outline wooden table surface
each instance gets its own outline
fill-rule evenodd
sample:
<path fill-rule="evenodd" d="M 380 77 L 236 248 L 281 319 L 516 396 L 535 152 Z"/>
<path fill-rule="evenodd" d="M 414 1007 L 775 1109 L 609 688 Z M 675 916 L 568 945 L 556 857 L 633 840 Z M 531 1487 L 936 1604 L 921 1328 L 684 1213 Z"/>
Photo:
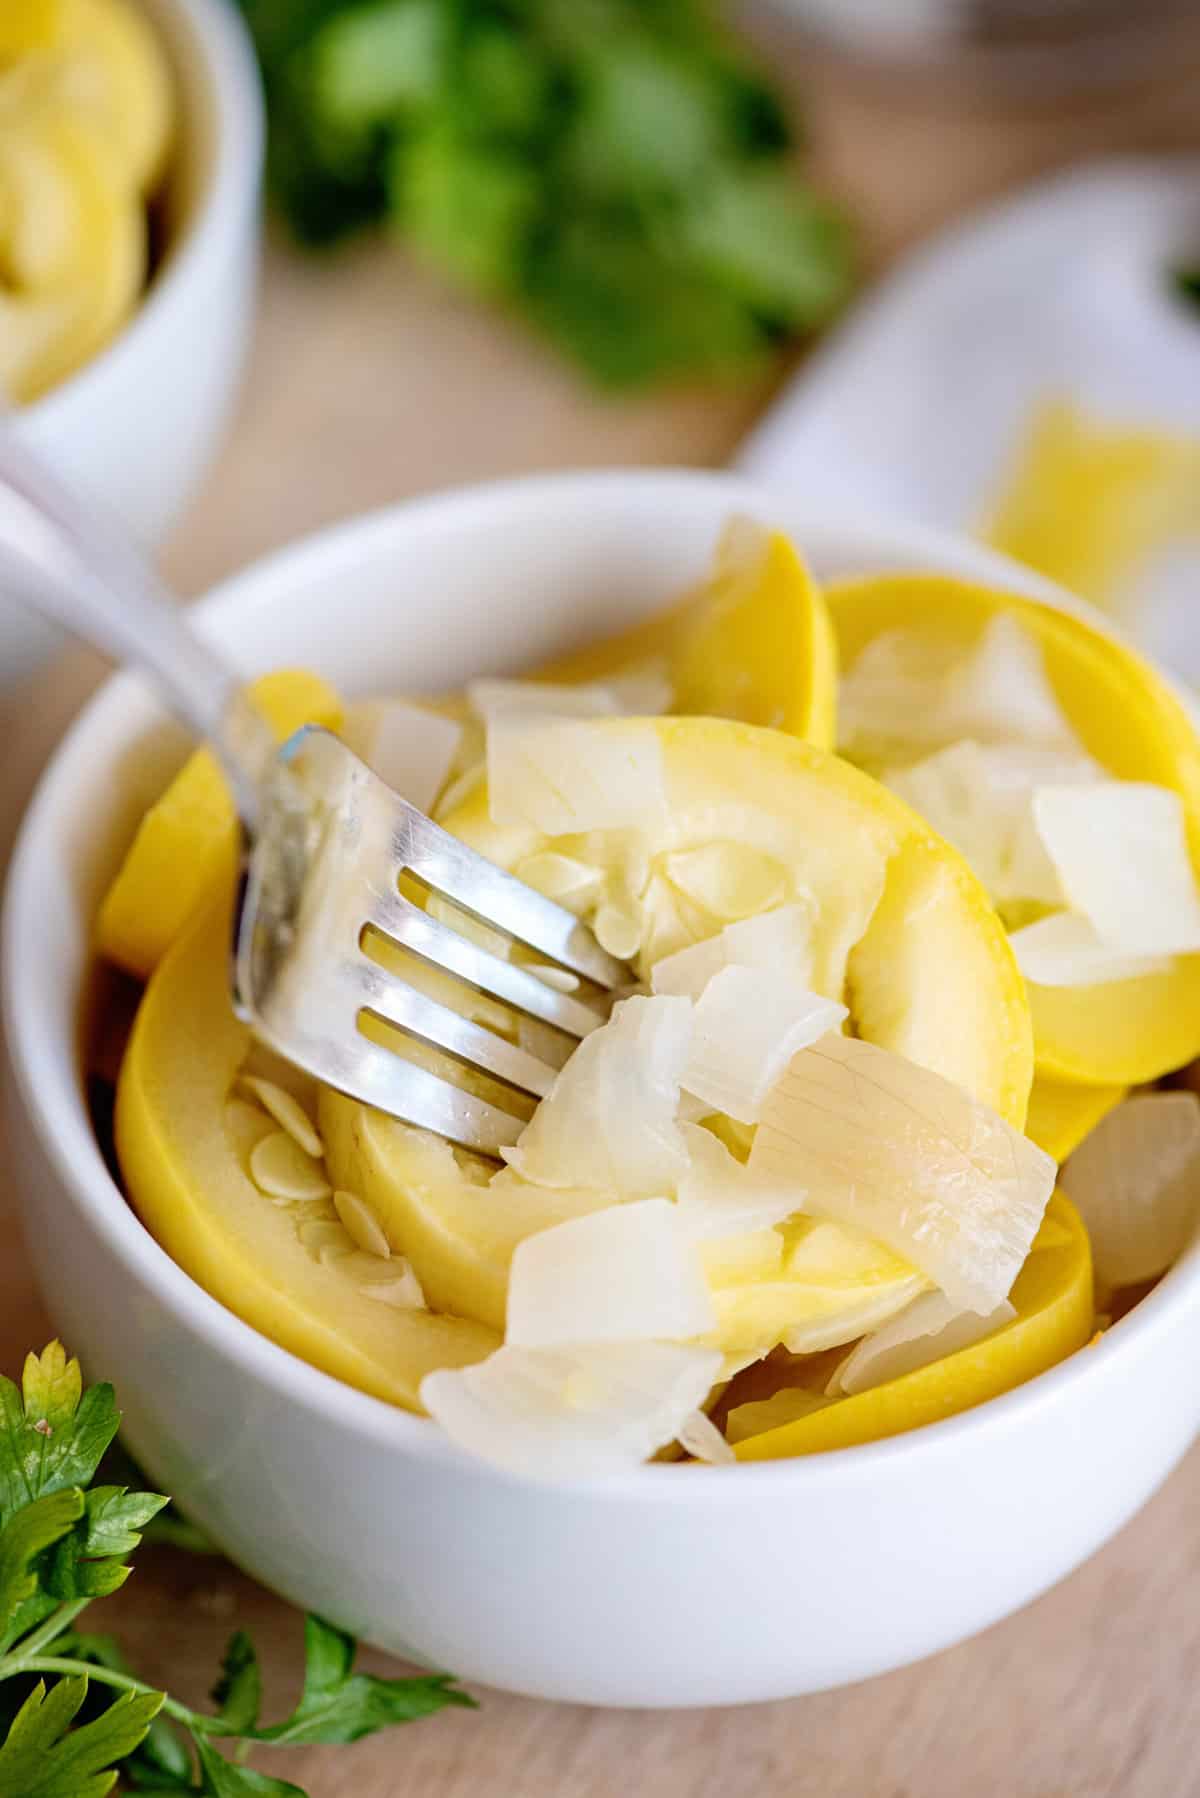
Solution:
<path fill-rule="evenodd" d="M 1086 1567 L 1022 1614 L 926 1664 L 839 1693 L 724 1712 L 620 1713 L 551 1706 L 485 1692 L 479 1713 L 455 1713 L 348 1748 L 275 1753 L 271 1768 L 322 1798 L 642 1798 L 991 1798 L 1190 1798 L 1200 1787 L 1200 1455 L 1195 1451 L 1138 1519 Z M 168 551 L 170 573 L 190 592 L 300 531 L 378 503 L 453 481 L 539 468 L 610 461 L 720 463 L 769 396 L 765 387 L 626 402 L 595 402 L 521 335 L 415 273 L 396 251 L 365 248 L 334 264 L 304 264 L 271 247 L 251 374 L 221 463 Z M 1093 150 L 1200 145 L 1199 55 L 1151 88 L 1078 104 L 1001 105 L 942 84 L 916 89 L 812 63 L 803 70 L 816 156 L 825 176 L 858 207 L 870 259 L 878 264 L 970 201 Z M 199 1700 L 234 1621 L 252 1628 L 264 1653 L 269 1698 L 282 1706 L 298 1673 L 299 1617 L 286 1606 L 220 1565 L 155 1551 L 105 1613 L 145 1675 Z M 100 672 L 94 657 L 73 650 L 22 692 L 0 699 L 0 852 L 5 853 L 39 765 Z M 15 1373 L 24 1350 L 51 1331 L 10 1231 L 0 1261 L 0 1368 Z"/>

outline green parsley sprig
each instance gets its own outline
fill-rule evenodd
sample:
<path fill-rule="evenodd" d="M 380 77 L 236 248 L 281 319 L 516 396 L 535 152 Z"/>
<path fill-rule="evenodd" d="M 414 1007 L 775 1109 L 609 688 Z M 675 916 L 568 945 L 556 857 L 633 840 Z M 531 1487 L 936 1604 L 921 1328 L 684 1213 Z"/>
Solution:
<path fill-rule="evenodd" d="M 290 1717 L 267 1727 L 260 1722 L 261 1678 L 253 1643 L 242 1630 L 232 1636 L 213 1692 L 214 1712 L 198 1712 L 138 1679 L 111 1636 L 82 1633 L 76 1626 L 87 1605 L 123 1585 L 144 1530 L 169 1501 L 161 1495 L 92 1483 L 121 1420 L 111 1385 L 83 1388 L 79 1365 L 55 1342 L 26 1360 L 21 1388 L 0 1377 L 0 1733 L 0 1798 L 105 1798 L 121 1777 L 140 1794 L 206 1793 L 211 1798 L 306 1798 L 300 1787 L 246 1767 L 244 1757 L 254 1744 L 304 1745 L 349 1743 L 380 1729 L 474 1702 L 448 1675 L 389 1680 L 354 1671 L 354 1638 L 313 1615 L 305 1619 L 305 1670 L 302 1694 Z M 233 1759 L 219 1752 L 218 1741 L 234 1746 Z"/>
<path fill-rule="evenodd" d="M 848 295 L 853 257 L 844 217 L 798 175 L 788 115 L 773 86 L 726 29 L 714 0 L 239 0 L 258 49 L 269 113 L 268 176 L 274 199 L 298 239 L 326 245 L 366 225 L 385 225 L 447 279 L 521 317 L 599 383 L 613 387 L 734 372 L 762 360 L 783 337 L 822 324 Z"/>

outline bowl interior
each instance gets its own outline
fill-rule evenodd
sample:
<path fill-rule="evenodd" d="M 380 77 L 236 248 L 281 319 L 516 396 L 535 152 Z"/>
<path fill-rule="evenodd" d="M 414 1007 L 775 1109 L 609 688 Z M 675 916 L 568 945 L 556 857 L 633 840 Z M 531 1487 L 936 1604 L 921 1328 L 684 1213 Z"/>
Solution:
<path fill-rule="evenodd" d="M 821 577 L 887 566 L 959 571 L 1048 598 L 1049 587 L 988 552 L 922 532 L 828 521 L 726 476 L 702 474 L 632 473 L 550 477 L 411 502 L 308 540 L 239 576 L 198 608 L 199 627 L 245 672 L 299 664 L 321 671 L 348 695 L 443 689 L 480 673 L 512 672 L 643 617 L 703 575 L 725 519 L 737 511 L 789 528 Z M 10 1049 L 22 1095 L 75 1198 L 119 1250 L 133 1276 L 153 1284 L 163 1303 L 179 1305 L 185 1278 L 156 1247 L 107 1173 L 89 1122 L 81 1078 L 78 1035 L 94 908 L 142 812 L 188 747 L 138 679 L 124 674 L 108 684 L 79 718 L 48 769 L 26 821 L 11 875 L 6 916 L 6 1010 Z M 188 1281 L 187 1307 L 235 1353 L 249 1354 L 262 1340 Z M 267 1359 L 292 1364 L 288 1383 L 333 1384 L 278 1350 Z"/>

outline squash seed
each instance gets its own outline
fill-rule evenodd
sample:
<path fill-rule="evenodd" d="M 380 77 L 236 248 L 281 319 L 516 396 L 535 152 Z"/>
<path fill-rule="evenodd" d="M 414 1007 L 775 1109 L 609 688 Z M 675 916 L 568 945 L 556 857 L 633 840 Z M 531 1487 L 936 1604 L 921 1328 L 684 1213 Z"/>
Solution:
<path fill-rule="evenodd" d="M 225 1127 L 241 1166 L 245 1168 L 254 1149 L 264 1137 L 274 1132 L 276 1122 L 259 1106 L 239 1097 L 232 1097 L 226 1101 L 224 1109 Z"/>
<path fill-rule="evenodd" d="M 324 1144 L 303 1107 L 295 1097 L 275 1082 L 261 1077 L 242 1075 L 239 1084 L 253 1095 L 280 1126 L 308 1156 L 320 1160 L 324 1154 Z"/>
<path fill-rule="evenodd" d="M 327 1199 L 332 1190 L 321 1165 L 305 1152 L 291 1135 L 282 1129 L 263 1138 L 252 1151 L 249 1158 L 249 1171 L 256 1185 L 270 1198 L 311 1201 Z"/>
<path fill-rule="evenodd" d="M 354 1246 L 343 1226 L 335 1218 L 316 1218 L 302 1221 L 297 1230 L 298 1240 L 313 1259 L 324 1265 L 334 1265 L 349 1258 L 355 1253 Z"/>
<path fill-rule="evenodd" d="M 342 1266 L 354 1280 L 363 1296 L 404 1310 L 427 1309 L 427 1301 L 416 1274 L 405 1258 L 394 1255 L 387 1263 L 357 1250 Z"/>
<path fill-rule="evenodd" d="M 343 1225 L 358 1247 L 367 1253 L 385 1260 L 390 1258 L 391 1248 L 376 1212 L 366 1201 L 356 1194 L 345 1190 L 335 1190 L 333 1197 L 334 1206 Z"/>

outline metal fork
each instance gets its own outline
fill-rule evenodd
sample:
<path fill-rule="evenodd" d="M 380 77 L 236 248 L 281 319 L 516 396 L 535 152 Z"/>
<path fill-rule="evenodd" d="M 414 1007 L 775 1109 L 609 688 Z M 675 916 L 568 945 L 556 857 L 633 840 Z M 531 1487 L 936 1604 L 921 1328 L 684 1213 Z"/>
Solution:
<path fill-rule="evenodd" d="M 247 852 L 235 914 L 232 1003 L 260 1039 L 317 1080 L 457 1144 L 494 1156 L 517 1138 L 530 1111 L 578 1040 L 605 1021 L 615 996 L 634 982 L 629 966 L 608 955 L 577 917 L 478 855 L 392 791 L 335 736 L 314 726 L 300 731 L 278 751 L 237 676 L 186 623 L 180 605 L 133 546 L 0 424 L 0 580 L 8 591 L 115 658 L 134 663 L 149 675 L 174 714 L 213 748 L 229 780 L 244 828 Z M 367 953 L 374 935 L 461 993 L 496 1001 L 525 1021 L 526 1046 L 503 1037 L 412 984 Z M 526 955 L 525 965 L 482 945 L 472 920 Z M 432 893 L 465 916 L 466 929 L 455 928 L 420 902 Z M 393 1029 L 394 1051 L 362 1033 L 367 1016 Z M 460 1068 L 485 1077 L 487 1097 L 463 1089 L 452 1076 Z M 419 1046 L 423 1066 L 405 1056 L 409 1044 Z"/>

